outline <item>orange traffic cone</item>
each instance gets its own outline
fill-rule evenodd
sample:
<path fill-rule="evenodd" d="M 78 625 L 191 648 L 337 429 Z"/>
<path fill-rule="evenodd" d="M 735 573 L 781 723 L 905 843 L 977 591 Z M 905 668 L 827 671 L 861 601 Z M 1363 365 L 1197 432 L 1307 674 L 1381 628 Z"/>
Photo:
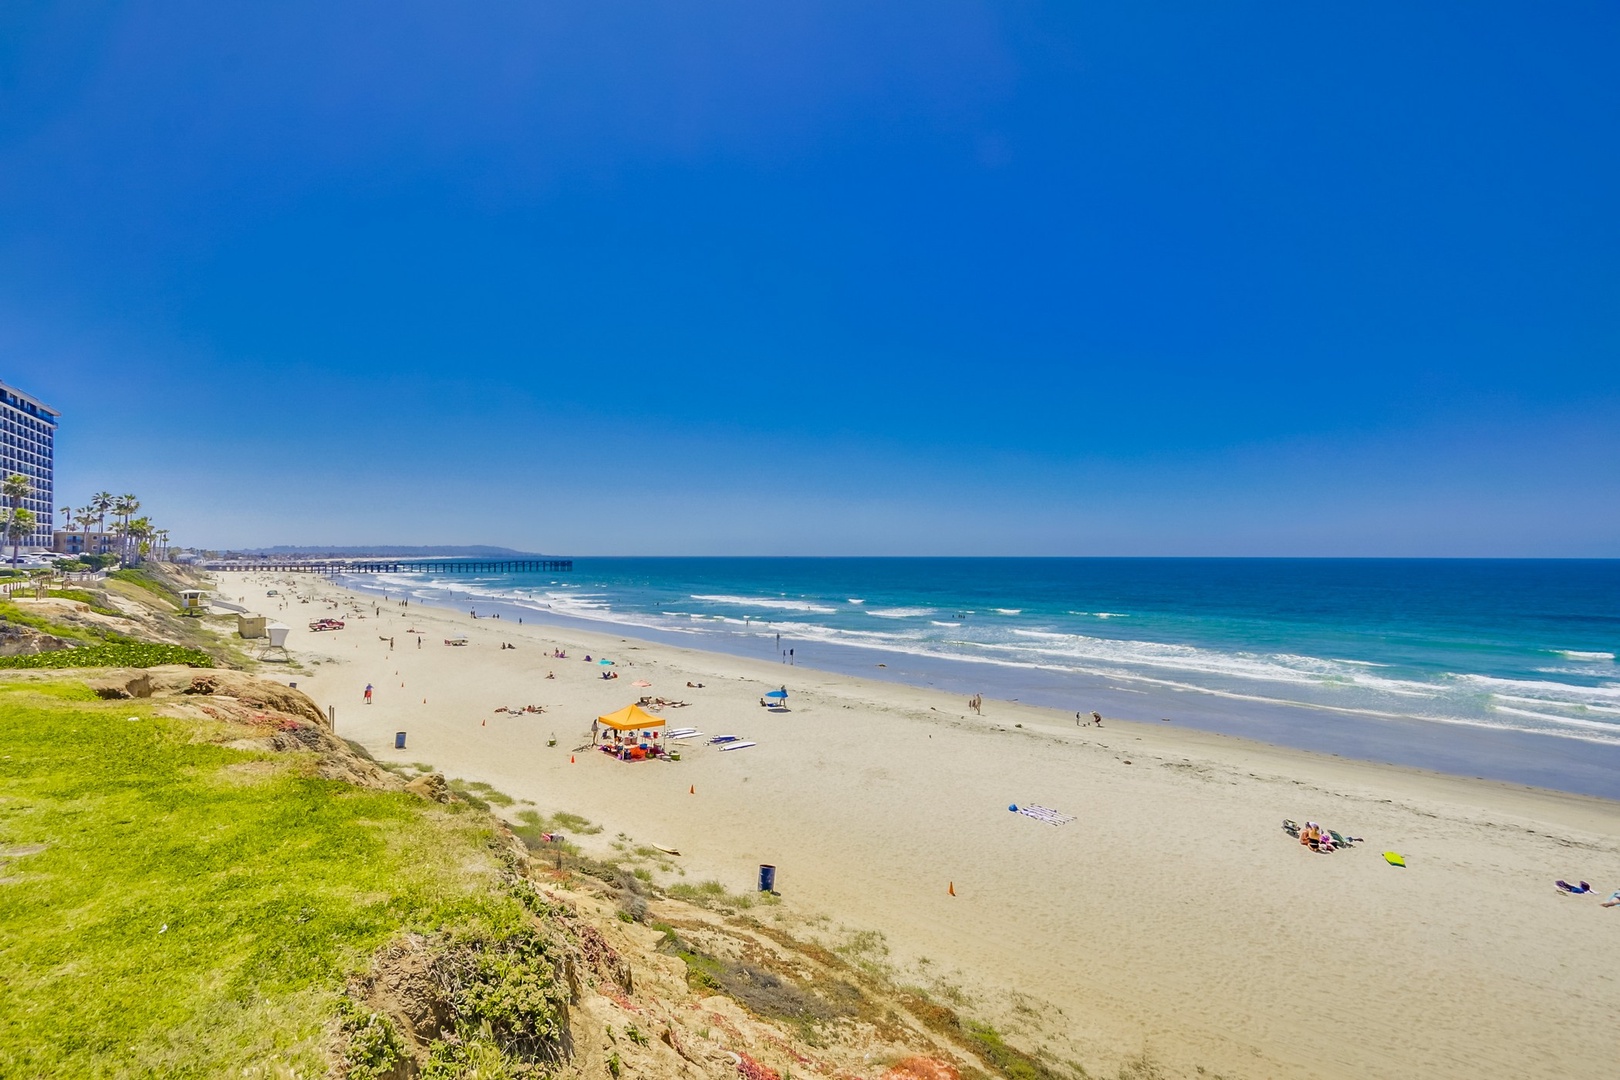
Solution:
<path fill-rule="evenodd" d="M 950 882 L 948 886 L 948 894 L 953 897 L 956 895 L 954 889 L 954 882 Z"/>
<path fill-rule="evenodd" d="M 689 787 L 689 794 L 695 794 L 695 785 Z"/>
<path fill-rule="evenodd" d="M 570 764 L 575 763 L 575 759 L 573 755 L 571 755 L 570 758 Z"/>
<path fill-rule="evenodd" d="M 487 728 L 487 718 L 484 718 L 481 722 L 481 726 L 486 726 Z"/>

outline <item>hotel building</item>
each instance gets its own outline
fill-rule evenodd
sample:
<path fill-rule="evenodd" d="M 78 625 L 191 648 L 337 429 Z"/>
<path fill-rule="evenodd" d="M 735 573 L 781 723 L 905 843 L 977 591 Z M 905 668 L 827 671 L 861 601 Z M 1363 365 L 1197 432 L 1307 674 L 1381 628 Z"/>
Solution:
<path fill-rule="evenodd" d="M 31 491 L 21 504 L 35 515 L 35 531 L 22 541 L 23 547 L 47 547 L 51 545 L 54 516 L 54 441 L 60 413 L 19 389 L 0 381 L 0 448 L 0 479 L 18 473 L 30 479 Z"/>

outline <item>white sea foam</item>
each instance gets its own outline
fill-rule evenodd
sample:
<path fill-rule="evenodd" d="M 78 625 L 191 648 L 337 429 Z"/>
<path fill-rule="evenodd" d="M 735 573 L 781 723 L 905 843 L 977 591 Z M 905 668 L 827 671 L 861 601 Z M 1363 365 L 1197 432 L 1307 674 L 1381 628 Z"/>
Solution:
<path fill-rule="evenodd" d="M 723 595 L 705 595 L 693 594 L 690 598 L 695 600 L 712 603 L 780 610 L 797 611 L 819 614 L 830 614 L 838 609 L 801 600 Z"/>
<path fill-rule="evenodd" d="M 1455 674 L 1421 680 L 1390 677 L 1377 662 L 1257 651 L 1245 652 L 1139 640 L 1120 640 L 1014 626 L 999 620 L 977 623 L 964 635 L 949 634 L 964 624 L 950 618 L 921 621 L 941 610 L 927 607 L 860 608 L 867 614 L 893 622 L 894 630 L 858 630 L 829 624 L 839 620 L 772 621 L 766 611 L 816 616 L 851 610 L 799 598 L 694 593 L 696 602 L 764 609 L 758 618 L 680 611 L 640 613 L 615 609 L 616 595 L 593 583 L 558 582 L 531 591 L 495 588 L 499 579 L 448 582 L 388 575 L 371 582 L 463 608 L 469 598 L 490 598 L 582 619 L 670 632 L 766 637 L 777 632 L 804 639 L 938 659 L 1101 679 L 1144 687 L 1386 719 L 1423 720 L 1502 730 L 1515 730 L 1620 745 L 1620 683 L 1606 680 L 1596 687 L 1548 679 Z M 1542 675 L 1590 676 L 1612 670 L 1613 653 L 1548 650 L 1569 662 L 1568 666 L 1541 670 Z M 1126 618 L 1123 613 L 1073 612 L 1095 618 Z M 1020 614 L 1022 609 L 1003 608 L 997 614 Z M 864 599 L 850 597 L 847 603 L 858 607 Z"/>
<path fill-rule="evenodd" d="M 1475 674 L 1463 674 L 1452 677 L 1457 681 L 1500 695 L 1516 694 L 1529 696 L 1544 702 L 1559 701 L 1574 704 L 1583 704 L 1594 701 L 1620 705 L 1620 684 L 1608 683 L 1589 687 L 1557 682 L 1507 679 Z"/>
<path fill-rule="evenodd" d="M 998 613 L 1005 615 L 1016 615 L 1021 614 L 1023 609 L 1019 608 L 995 608 L 994 610 Z"/>

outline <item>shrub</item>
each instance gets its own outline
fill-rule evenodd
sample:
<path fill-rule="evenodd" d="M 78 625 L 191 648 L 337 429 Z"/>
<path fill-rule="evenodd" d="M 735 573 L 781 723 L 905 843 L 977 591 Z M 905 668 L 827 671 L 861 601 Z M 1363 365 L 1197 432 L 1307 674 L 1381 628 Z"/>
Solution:
<path fill-rule="evenodd" d="M 364 1009 L 346 998 L 339 1001 L 340 1026 L 346 1038 L 344 1058 L 346 1080 L 386 1080 L 394 1075 L 398 1065 L 406 1058 L 406 1048 L 402 1037 L 396 1027 L 386 1016 Z"/>
<path fill-rule="evenodd" d="M 216 666 L 213 658 L 202 650 L 169 644 L 110 642 L 106 643 L 19 656 L 0 657 L 0 669 L 37 668 L 55 669 L 89 667 L 132 667 L 141 668 L 169 665 L 209 668 Z"/>

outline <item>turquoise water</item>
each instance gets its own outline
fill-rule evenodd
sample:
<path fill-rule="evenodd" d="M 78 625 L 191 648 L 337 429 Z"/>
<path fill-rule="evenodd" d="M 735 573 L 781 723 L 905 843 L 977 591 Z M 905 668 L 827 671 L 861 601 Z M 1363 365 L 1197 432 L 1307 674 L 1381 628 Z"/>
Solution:
<path fill-rule="evenodd" d="M 1579 780 L 1579 773 L 1620 748 L 1620 561 L 1436 560 L 576 558 L 573 574 L 465 577 L 402 574 L 370 585 L 460 607 L 617 626 L 622 632 L 777 660 L 791 648 L 792 662 L 1113 715 L 1169 720 L 1294 744 L 1619 795 L 1620 782 Z M 1512 767 L 1530 745 L 1539 764 Z"/>

